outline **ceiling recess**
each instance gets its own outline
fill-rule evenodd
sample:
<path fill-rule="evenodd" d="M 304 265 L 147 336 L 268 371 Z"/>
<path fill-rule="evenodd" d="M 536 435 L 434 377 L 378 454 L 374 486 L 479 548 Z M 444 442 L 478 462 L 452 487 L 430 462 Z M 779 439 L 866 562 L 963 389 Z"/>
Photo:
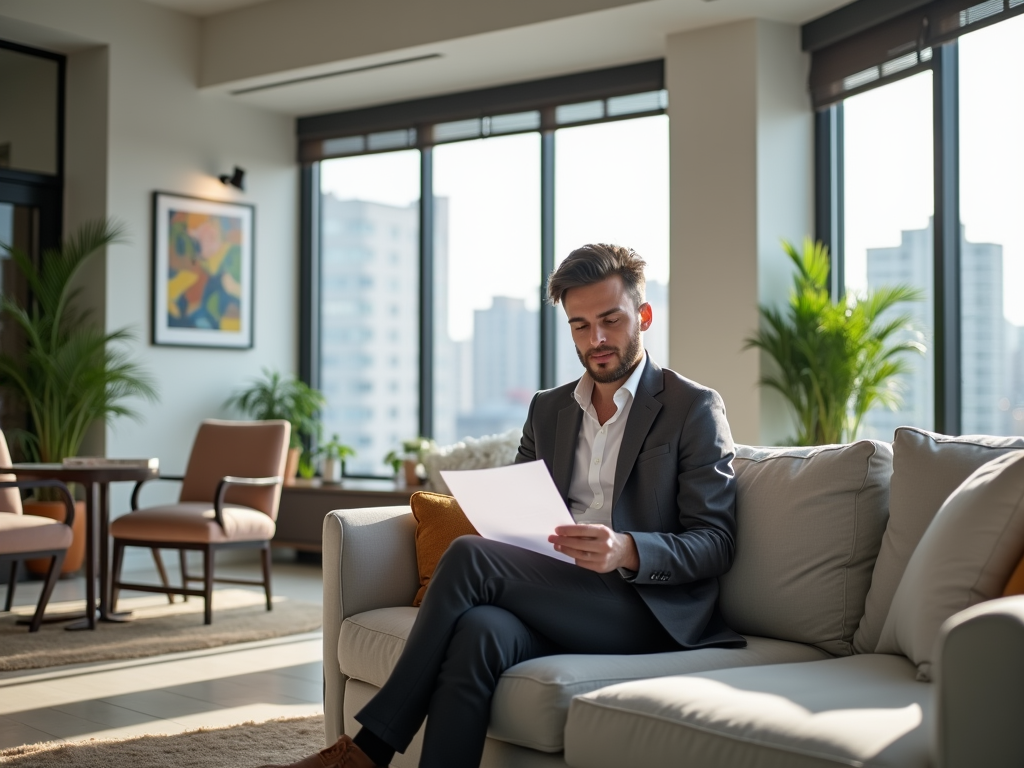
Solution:
<path fill-rule="evenodd" d="M 358 73 L 428 60 L 442 58 L 442 53 L 432 53 L 414 57 L 400 59 L 325 73 L 290 79 L 231 91 L 231 95 L 240 95 L 308 82 Z"/>

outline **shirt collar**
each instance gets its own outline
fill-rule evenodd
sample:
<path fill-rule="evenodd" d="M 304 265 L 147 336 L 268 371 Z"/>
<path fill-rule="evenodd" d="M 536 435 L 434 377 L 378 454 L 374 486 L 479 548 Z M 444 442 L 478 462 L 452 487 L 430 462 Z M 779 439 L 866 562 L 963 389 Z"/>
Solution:
<path fill-rule="evenodd" d="M 613 398 L 618 410 L 622 409 L 623 405 L 630 400 L 634 399 L 647 361 L 646 349 L 643 358 L 624 383 L 615 393 Z M 592 404 L 592 395 L 595 383 L 588 371 L 584 373 L 574 391 L 574 398 L 585 413 Z"/>

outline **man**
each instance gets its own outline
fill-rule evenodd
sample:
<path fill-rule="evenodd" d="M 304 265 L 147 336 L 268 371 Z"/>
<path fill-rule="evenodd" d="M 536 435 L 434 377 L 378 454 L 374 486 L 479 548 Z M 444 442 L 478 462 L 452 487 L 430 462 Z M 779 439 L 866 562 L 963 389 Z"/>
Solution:
<path fill-rule="evenodd" d="M 353 739 L 344 735 L 334 746 L 295 764 L 294 768 L 387 765 L 396 751 L 403 751 L 427 718 L 420 766 L 477 767 L 482 754 L 493 691 L 503 670 L 527 659 L 559 653 L 632 654 L 716 646 L 741 647 L 745 641 L 725 626 L 717 609 L 718 577 L 729 569 L 734 551 L 735 480 L 732 468 L 733 444 L 719 394 L 658 366 L 645 354 L 642 339 L 654 316 L 644 297 L 644 261 L 631 249 L 598 243 L 573 251 L 549 277 L 549 300 L 563 305 L 585 373 L 579 381 L 536 394 L 531 404 L 516 462 L 544 459 L 576 523 L 557 527 L 549 538 L 554 549 L 575 559 L 575 564 L 479 537 L 462 537 L 453 543 L 437 567 L 404 650 L 384 687 L 355 717 L 362 727 Z"/>

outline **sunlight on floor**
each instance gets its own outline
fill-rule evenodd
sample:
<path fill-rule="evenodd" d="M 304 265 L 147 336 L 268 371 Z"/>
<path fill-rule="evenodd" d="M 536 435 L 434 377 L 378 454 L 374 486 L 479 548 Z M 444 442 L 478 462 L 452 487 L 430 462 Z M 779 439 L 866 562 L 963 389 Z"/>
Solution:
<path fill-rule="evenodd" d="M 97 663 L 0 674 L 0 749 L 56 739 L 76 740 L 178 732 L 201 727 L 214 727 L 286 716 L 304 716 L 322 713 L 321 635 L 319 631 L 257 642 L 127 661 Z M 318 566 L 277 563 L 274 568 L 275 594 L 320 602 L 321 574 Z M 57 600 L 74 599 L 83 579 L 62 581 Z M 34 583 L 18 584 L 17 605 L 36 598 Z M 225 567 L 224 573 L 246 575 L 247 565 Z"/>

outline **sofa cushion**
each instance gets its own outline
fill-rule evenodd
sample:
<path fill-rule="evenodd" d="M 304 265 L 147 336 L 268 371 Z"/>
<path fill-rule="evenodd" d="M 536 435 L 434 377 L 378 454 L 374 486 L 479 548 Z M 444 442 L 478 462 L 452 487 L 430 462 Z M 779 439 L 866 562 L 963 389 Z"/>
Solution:
<path fill-rule="evenodd" d="M 490 735 L 499 740 L 548 752 L 562 750 L 565 720 L 572 697 L 613 683 L 727 667 L 753 666 L 827 659 L 828 655 L 815 647 L 759 637 L 747 637 L 747 647 L 739 649 L 711 648 L 670 653 L 627 656 L 597 655 L 560 655 L 532 659 L 514 666 L 503 674 L 492 701 Z M 348 618 L 342 625 L 338 649 L 340 667 L 343 674 L 379 687 L 386 681 L 401 652 L 418 610 L 409 606 L 373 610 Z"/>
<path fill-rule="evenodd" d="M 413 601 L 413 606 L 419 606 L 422 602 L 426 589 L 440 559 L 453 540 L 464 535 L 479 535 L 475 528 L 462 511 L 457 502 L 452 496 L 423 491 L 412 494 L 410 501 L 410 506 L 416 522 L 415 545 L 420 586 Z"/>
<path fill-rule="evenodd" d="M 910 557 L 931 521 L 948 496 L 980 466 L 1009 451 L 1024 449 L 1024 438 L 1007 438 L 987 436 L 949 437 L 910 427 L 897 428 L 893 444 L 893 471 L 890 494 L 890 516 L 878 555 L 865 605 L 864 616 L 854 638 L 854 647 L 857 653 L 869 653 L 875 650 L 893 598 Z"/>
<path fill-rule="evenodd" d="M 734 463 L 737 479 L 737 529 L 735 558 L 730 571 L 721 578 L 721 608 L 727 624 L 738 632 L 816 645 L 834 655 L 850 655 L 855 631 L 862 615 L 873 567 L 888 516 L 888 496 L 892 454 L 889 444 L 865 440 L 848 445 L 792 448 L 757 448 L 738 446 Z"/>
<path fill-rule="evenodd" d="M 930 680 L 936 639 L 941 625 L 954 614 L 980 602 L 998 597 L 1024 551 L 1024 452 L 1017 451 L 997 458 L 978 469 L 947 499 L 924 534 L 908 564 L 894 598 L 878 644 L 878 653 L 903 653 L 918 665 L 918 680 Z"/>
<path fill-rule="evenodd" d="M 915 681 L 915 666 L 900 656 L 858 655 L 806 664 L 791 664 L 727 670 L 619 684 L 592 692 L 573 700 L 566 725 L 565 761 L 575 768 L 620 768 L 624 766 L 757 766 L 761 768 L 832 768 L 836 766 L 877 766 L 915 768 L 930 767 L 929 738 L 933 685 Z"/>

